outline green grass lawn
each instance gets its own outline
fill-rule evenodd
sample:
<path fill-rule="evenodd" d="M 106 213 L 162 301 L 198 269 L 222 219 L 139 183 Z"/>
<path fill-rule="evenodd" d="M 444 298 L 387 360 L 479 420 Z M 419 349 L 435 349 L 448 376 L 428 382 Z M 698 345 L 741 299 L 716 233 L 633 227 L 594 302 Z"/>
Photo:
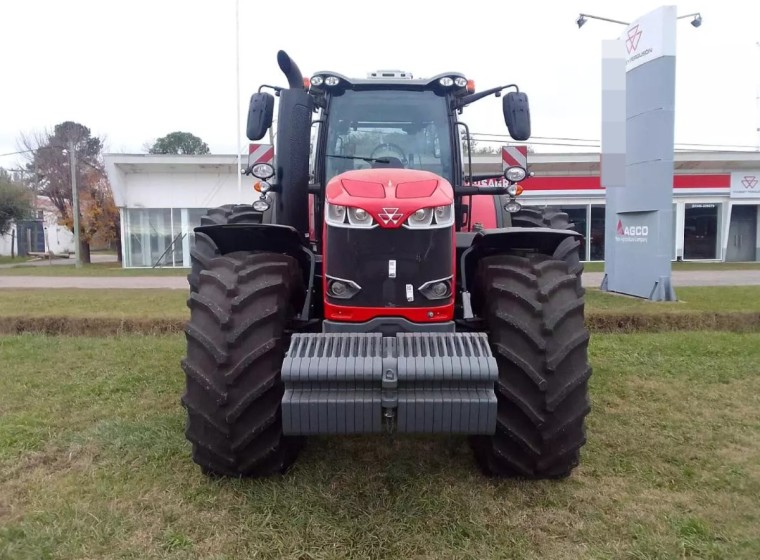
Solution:
<path fill-rule="evenodd" d="M 184 415 L 178 402 L 184 385 L 179 362 L 185 350 L 182 336 L 101 338 L 21 336 L 0 338 L 0 363 L 14 365 L 0 377 L 0 557 L 17 560 L 98 558 L 183 559 L 291 558 L 520 559 L 716 558 L 756 560 L 760 553 L 760 334 L 713 333 L 598 335 L 591 339 L 591 411 L 581 465 L 568 480 L 556 482 L 494 481 L 479 475 L 464 437 L 380 436 L 311 439 L 293 470 L 287 476 L 263 480 L 208 480 L 191 461 L 183 433 Z"/>
<path fill-rule="evenodd" d="M 0 265 L 13 264 L 22 264 L 28 261 L 30 259 L 26 257 L 18 257 L 4 256 L 0 255 Z"/>

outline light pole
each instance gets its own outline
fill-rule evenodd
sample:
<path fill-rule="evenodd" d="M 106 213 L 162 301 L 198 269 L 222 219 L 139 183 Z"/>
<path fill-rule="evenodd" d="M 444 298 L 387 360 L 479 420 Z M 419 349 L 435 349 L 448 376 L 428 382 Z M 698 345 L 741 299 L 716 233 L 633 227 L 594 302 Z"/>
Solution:
<path fill-rule="evenodd" d="M 81 256 L 80 236 L 79 223 L 79 212 L 78 189 L 76 177 L 77 171 L 76 153 L 74 141 L 70 138 L 68 143 L 71 177 L 72 199 L 72 206 L 75 252 L 75 268 L 81 268 Z"/>
<path fill-rule="evenodd" d="M 239 44 L 239 0 L 235 1 L 235 37 L 236 51 L 236 120 L 237 132 L 236 136 L 237 146 L 237 179 L 238 195 L 240 198 L 242 191 L 241 155 L 240 104 L 240 67 Z"/>
<path fill-rule="evenodd" d="M 756 130 L 757 138 L 756 151 L 760 151 L 760 72 L 756 77 Z M 756 41 L 755 45 L 758 49 L 758 65 L 755 67 L 760 69 L 760 41 Z"/>

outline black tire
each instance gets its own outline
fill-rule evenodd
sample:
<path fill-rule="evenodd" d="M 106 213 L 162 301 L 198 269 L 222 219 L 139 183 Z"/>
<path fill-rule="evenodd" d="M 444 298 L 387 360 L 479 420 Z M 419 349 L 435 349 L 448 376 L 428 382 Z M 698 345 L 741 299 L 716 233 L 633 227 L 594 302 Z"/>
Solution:
<path fill-rule="evenodd" d="M 201 219 L 200 226 L 213 225 L 255 223 L 268 223 L 269 211 L 264 213 L 254 210 L 252 205 L 242 204 L 230 204 L 210 209 Z M 191 269 L 187 277 L 191 292 L 197 292 L 199 275 L 202 270 L 207 269 L 211 260 L 221 254 L 218 248 L 208 235 L 196 232 L 194 245 L 190 251 Z"/>
<path fill-rule="evenodd" d="M 540 227 L 576 231 L 576 225 L 571 222 L 567 213 L 555 208 L 545 207 L 524 207 L 512 215 L 512 227 Z M 562 241 L 554 253 L 555 257 L 565 260 L 572 274 L 576 275 L 579 290 L 582 286 L 582 275 L 584 268 L 580 255 L 580 240 L 570 237 Z"/>
<path fill-rule="evenodd" d="M 289 256 L 270 253 L 233 253 L 213 258 L 199 276 L 198 291 L 190 294 L 188 302 L 191 314 L 186 330 L 187 354 L 181 362 L 187 384 L 181 401 L 187 412 L 186 437 L 192 444 L 192 458 L 206 474 L 241 477 L 271 475 L 285 472 L 296 460 L 302 439 L 282 435 L 281 400 L 284 390 L 280 376 L 281 366 L 289 341 L 286 329 L 303 302 L 304 293 L 302 276 L 297 262 Z"/>
<path fill-rule="evenodd" d="M 498 406 L 496 434 L 472 437 L 471 442 L 477 462 L 484 473 L 496 477 L 543 478 L 550 479 L 567 477 L 580 462 L 580 450 L 586 441 L 585 418 L 590 411 L 588 381 L 592 370 L 588 362 L 589 332 L 585 326 L 584 309 L 584 293 L 564 259 L 554 255 L 532 254 L 527 256 L 497 255 L 480 260 L 476 281 L 479 310 L 487 325 L 491 347 L 499 368 L 499 378 L 496 387 Z"/>
<path fill-rule="evenodd" d="M 523 207 L 517 212 L 511 214 L 511 222 L 513 227 L 541 227 L 557 229 L 566 229 L 575 230 L 575 225 L 570 220 L 568 214 L 555 208 L 545 207 Z"/>

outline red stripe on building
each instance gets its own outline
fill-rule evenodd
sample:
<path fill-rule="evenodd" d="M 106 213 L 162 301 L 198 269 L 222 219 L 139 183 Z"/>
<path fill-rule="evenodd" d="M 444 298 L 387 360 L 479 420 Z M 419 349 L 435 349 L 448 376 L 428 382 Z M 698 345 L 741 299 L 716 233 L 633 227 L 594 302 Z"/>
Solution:
<path fill-rule="evenodd" d="M 520 184 L 527 191 L 556 190 L 604 190 L 601 185 L 599 176 L 539 177 L 535 176 L 524 181 Z M 730 189 L 730 174 L 721 175 L 674 175 L 674 189 Z"/>

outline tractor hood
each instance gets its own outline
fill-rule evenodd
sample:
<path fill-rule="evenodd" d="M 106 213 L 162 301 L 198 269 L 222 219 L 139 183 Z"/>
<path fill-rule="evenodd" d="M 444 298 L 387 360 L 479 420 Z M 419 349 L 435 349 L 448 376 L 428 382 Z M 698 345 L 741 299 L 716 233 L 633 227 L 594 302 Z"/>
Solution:
<path fill-rule="evenodd" d="M 336 176 L 328 184 L 326 190 L 326 198 L 328 205 L 363 209 L 373 217 L 376 224 L 385 229 L 408 227 L 408 218 L 420 209 L 444 207 L 446 215 L 453 214 L 454 195 L 452 187 L 448 181 L 435 173 L 421 170 L 390 168 L 380 168 L 349 171 Z M 431 212 L 429 227 L 436 227 L 436 212 Z M 424 223 L 415 227 L 425 228 Z"/>

